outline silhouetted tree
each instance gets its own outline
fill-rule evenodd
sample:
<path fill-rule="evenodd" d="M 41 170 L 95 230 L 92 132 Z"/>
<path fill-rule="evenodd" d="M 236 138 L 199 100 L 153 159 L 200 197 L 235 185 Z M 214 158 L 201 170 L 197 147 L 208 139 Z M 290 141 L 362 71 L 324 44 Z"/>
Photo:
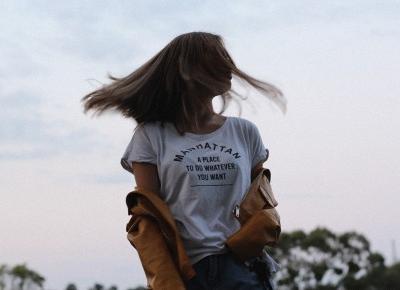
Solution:
<path fill-rule="evenodd" d="M 25 265 L 27 264 L 18 264 L 20 265 L 16 265 L 9 270 L 7 274 L 11 276 L 11 288 L 14 289 L 22 290 L 27 289 L 25 288 L 31 289 L 32 285 L 34 287 L 39 287 L 37 288 L 43 289 L 43 284 L 45 280 L 45 278 L 38 273 L 30 269 Z M 15 287 L 15 283 L 17 283 L 17 287 Z"/>
<path fill-rule="evenodd" d="M 0 290 L 4 290 L 6 286 L 6 277 L 8 273 L 8 269 L 6 264 L 1 264 L 0 267 Z"/>
<path fill-rule="evenodd" d="M 385 268 L 384 259 L 381 254 L 371 252 L 368 240 L 361 234 L 354 232 L 348 232 L 337 235 L 325 228 L 317 228 L 307 234 L 303 231 L 299 230 L 288 233 L 282 233 L 278 248 L 268 248 L 268 252 L 279 261 L 282 268 L 277 274 L 275 278 L 279 289 L 297 289 L 301 290 L 316 289 L 322 290 L 339 289 L 390 289 L 382 287 L 383 279 L 390 282 L 391 287 L 395 285 L 400 289 L 400 284 L 393 284 L 398 282 L 396 274 L 399 269 L 395 267 Z M 374 288 L 374 285 L 378 285 L 382 288 Z"/>
<path fill-rule="evenodd" d="M 362 278 L 357 280 L 352 278 L 346 279 L 344 284 L 346 289 L 368 289 L 372 290 L 385 289 L 400 289 L 400 263 L 387 267 L 383 264 L 381 266 L 374 269 Z"/>
<path fill-rule="evenodd" d="M 77 290 L 77 286 L 73 283 L 69 283 L 66 287 L 65 290 Z"/>
<path fill-rule="evenodd" d="M 89 290 L 105 290 L 104 286 L 102 285 L 103 284 L 95 283 L 93 287 L 89 288 Z"/>

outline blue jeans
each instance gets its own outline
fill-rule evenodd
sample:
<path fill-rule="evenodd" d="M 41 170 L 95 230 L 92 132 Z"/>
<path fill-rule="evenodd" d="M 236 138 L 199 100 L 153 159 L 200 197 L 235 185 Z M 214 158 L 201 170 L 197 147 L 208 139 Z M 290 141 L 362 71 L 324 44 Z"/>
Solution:
<path fill-rule="evenodd" d="M 197 275 L 186 283 L 187 290 L 273 290 L 272 282 L 269 276 L 265 281 L 261 281 L 257 274 L 249 269 L 243 262 L 239 261 L 233 256 L 231 252 L 227 253 L 207 256 L 193 265 Z"/>

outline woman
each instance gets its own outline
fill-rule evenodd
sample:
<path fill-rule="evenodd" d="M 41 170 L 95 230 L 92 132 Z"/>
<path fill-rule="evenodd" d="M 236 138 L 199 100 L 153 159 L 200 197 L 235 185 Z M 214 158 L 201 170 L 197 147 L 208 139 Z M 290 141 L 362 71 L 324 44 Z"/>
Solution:
<path fill-rule="evenodd" d="M 238 95 L 231 87 L 232 75 L 246 82 L 273 100 L 284 110 L 285 101 L 280 90 L 270 84 L 257 80 L 238 69 L 225 47 L 222 39 L 219 35 L 203 32 L 193 32 L 183 34 L 175 38 L 151 59 L 129 75 L 121 78 L 110 76 L 113 82 L 83 97 L 85 112 L 92 109 L 100 113 L 113 107 L 127 117 L 133 118 L 138 124 L 121 160 L 123 168 L 134 174 L 137 186 L 154 191 L 166 202 L 174 217 L 183 240 L 185 248 L 197 275 L 187 283 L 187 289 L 270 289 L 269 281 L 261 281 L 246 263 L 239 262 L 226 247 L 225 242 L 227 238 L 239 229 L 240 225 L 232 213 L 234 206 L 238 204 L 251 183 L 251 176 L 268 159 L 268 150 L 264 147 L 258 128 L 253 123 L 241 117 L 221 116 L 232 97 L 231 93 Z M 213 112 L 212 99 L 216 96 L 222 96 L 223 108 L 219 113 Z"/>

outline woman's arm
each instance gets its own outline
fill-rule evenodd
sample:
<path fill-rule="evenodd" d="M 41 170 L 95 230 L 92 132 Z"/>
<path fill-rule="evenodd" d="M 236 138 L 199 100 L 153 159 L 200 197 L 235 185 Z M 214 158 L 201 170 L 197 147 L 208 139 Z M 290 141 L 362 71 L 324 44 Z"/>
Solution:
<path fill-rule="evenodd" d="M 137 251 L 149 285 L 150 289 L 185 289 L 184 282 L 181 275 L 181 265 L 176 263 L 171 251 L 171 242 L 166 243 L 166 237 L 163 231 L 159 231 L 163 226 L 159 219 L 168 223 L 164 214 L 161 214 L 157 220 L 153 219 L 148 215 L 143 213 L 140 209 L 143 209 L 157 215 L 158 209 L 152 210 L 152 206 L 145 205 L 139 206 L 139 212 L 133 214 L 130 221 L 131 226 L 127 225 L 128 239 L 132 245 Z M 160 191 L 160 182 L 156 164 L 140 162 L 132 162 L 132 169 L 136 182 L 137 187 L 152 191 L 158 195 Z M 174 230 L 170 230 L 169 235 L 174 234 Z M 173 240 L 176 241 L 176 235 Z M 189 269 L 185 274 L 189 273 Z M 150 200 L 148 203 L 152 203 Z"/>
<path fill-rule="evenodd" d="M 132 162 L 132 169 L 135 179 L 137 187 L 142 188 L 144 188 L 154 192 L 158 195 L 160 192 L 160 180 L 158 174 L 157 166 L 153 164 L 149 163 L 139 162 Z"/>

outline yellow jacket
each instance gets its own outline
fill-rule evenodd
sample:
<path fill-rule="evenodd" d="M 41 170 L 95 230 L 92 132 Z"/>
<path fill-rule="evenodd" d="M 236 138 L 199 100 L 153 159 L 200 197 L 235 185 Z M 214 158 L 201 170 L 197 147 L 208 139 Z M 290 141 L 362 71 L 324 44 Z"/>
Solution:
<path fill-rule="evenodd" d="M 154 192 L 141 188 L 136 187 L 133 191 L 129 192 L 126 198 L 126 202 L 128 209 L 128 214 L 132 216 L 126 227 L 128 241 L 137 251 L 147 279 L 149 289 L 160 290 L 185 290 L 185 282 L 197 275 L 188 257 L 174 219 L 167 204 Z M 239 230 L 227 239 L 226 244 L 235 256 L 243 261 L 256 256 L 260 256 L 265 245 L 276 242 L 279 237 L 280 229 L 279 216 L 275 217 L 268 212 L 273 209 L 260 208 Z M 250 186 L 251 190 L 258 192 L 264 196 L 263 192 L 269 185 L 269 181 L 261 176 L 270 172 L 263 168 L 256 175 Z"/>
<path fill-rule="evenodd" d="M 149 289 L 161 290 L 185 290 L 184 282 L 195 276 L 195 272 L 186 253 L 174 219 L 167 205 L 158 195 L 151 191 L 141 188 L 135 187 L 135 189 L 127 195 L 126 200 L 128 208 L 128 214 L 132 216 L 126 227 L 127 235 L 128 240 L 137 251 L 143 267 L 147 280 Z"/>

